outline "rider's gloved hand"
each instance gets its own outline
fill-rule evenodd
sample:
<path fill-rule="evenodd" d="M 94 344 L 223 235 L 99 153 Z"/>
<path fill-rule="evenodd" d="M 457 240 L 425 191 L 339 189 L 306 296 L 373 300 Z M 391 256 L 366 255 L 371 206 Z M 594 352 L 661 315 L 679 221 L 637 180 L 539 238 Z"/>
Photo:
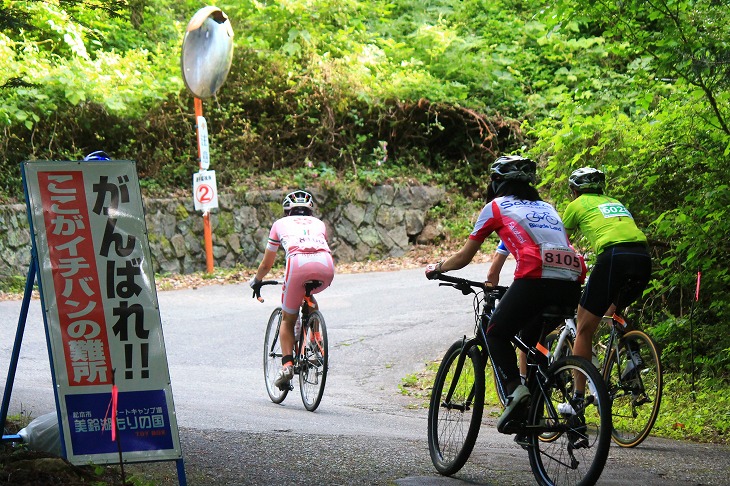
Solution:
<path fill-rule="evenodd" d="M 443 262 L 439 262 L 435 264 L 430 264 L 426 267 L 425 274 L 428 280 L 435 278 L 442 273 L 441 268 Z"/>
<path fill-rule="evenodd" d="M 254 276 L 249 282 L 249 286 L 253 289 L 253 293 L 252 297 L 255 298 L 259 296 L 260 294 L 260 290 L 262 285 L 262 281 L 258 279 Z"/>

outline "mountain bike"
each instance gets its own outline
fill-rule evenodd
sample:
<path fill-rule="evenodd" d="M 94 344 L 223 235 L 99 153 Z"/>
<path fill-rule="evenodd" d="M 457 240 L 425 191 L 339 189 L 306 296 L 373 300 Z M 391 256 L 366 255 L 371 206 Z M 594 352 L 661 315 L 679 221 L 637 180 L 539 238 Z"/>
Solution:
<path fill-rule="evenodd" d="M 612 403 L 613 426 L 612 435 L 613 441 L 620 446 L 628 448 L 637 446 L 647 437 L 657 418 L 662 398 L 663 376 L 658 348 L 651 337 L 639 329 L 629 330 L 630 326 L 622 316 L 616 314 L 604 317 L 607 326 L 599 326 L 593 338 L 594 365 L 600 370 L 606 384 Z M 552 360 L 572 354 L 572 346 L 577 332 L 575 318 L 567 318 L 563 326 L 546 337 L 545 345 L 549 350 L 549 358 Z"/>
<path fill-rule="evenodd" d="M 508 424 L 509 431 L 516 434 L 515 441 L 527 451 L 534 476 L 540 485 L 570 484 L 575 485 L 592 485 L 598 480 L 604 468 L 610 447 L 611 406 L 605 385 L 597 369 L 585 359 L 568 355 L 549 364 L 544 348 L 527 346 L 517 335 L 511 340 L 516 348 L 527 353 L 528 369 L 526 384 L 530 391 L 530 400 L 526 415 Z M 496 301 L 506 292 L 507 287 L 486 287 L 483 283 L 437 273 L 434 278 L 443 281 L 442 285 L 454 287 L 465 295 L 473 294 L 475 328 L 473 337 L 465 336 L 453 343 L 446 353 L 438 369 L 431 396 L 428 415 L 428 441 L 431 458 L 436 470 L 443 475 L 452 475 L 462 468 L 472 451 L 480 429 L 484 406 L 486 364 L 489 359 L 484 324 Z M 582 401 L 574 398 L 574 373 L 581 373 L 587 380 L 587 391 Z M 551 308 L 544 311 L 546 323 L 550 325 L 574 310 Z M 558 405 L 568 401 L 577 413 L 563 414 L 558 411 Z"/>
<path fill-rule="evenodd" d="M 301 327 L 298 335 L 295 328 L 295 346 L 293 350 L 293 371 L 299 378 L 299 388 L 304 407 L 310 411 L 315 411 L 320 404 L 324 391 L 328 368 L 328 339 L 324 317 L 320 311 L 311 309 L 311 292 L 322 284 L 318 281 L 305 282 L 306 293 L 301 306 L 299 320 Z M 292 384 L 282 389 L 273 384 L 281 365 L 282 352 L 279 335 L 282 318 L 282 309 L 279 305 L 272 313 L 268 321 L 265 335 L 263 359 L 264 375 L 267 392 L 273 403 L 281 403 L 294 388 Z M 274 280 L 262 281 L 262 286 L 280 284 L 281 282 Z M 262 302 L 259 292 L 255 296 Z"/>

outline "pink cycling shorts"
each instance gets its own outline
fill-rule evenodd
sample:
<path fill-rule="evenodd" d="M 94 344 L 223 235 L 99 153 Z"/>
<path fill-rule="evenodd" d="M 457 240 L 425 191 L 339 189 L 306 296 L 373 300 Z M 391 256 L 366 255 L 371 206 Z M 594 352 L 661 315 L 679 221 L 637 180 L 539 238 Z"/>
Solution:
<path fill-rule="evenodd" d="M 330 285 L 334 277 L 334 266 L 331 254 L 325 251 L 313 253 L 302 253 L 292 255 L 287 259 L 285 277 L 282 296 L 282 310 L 291 314 L 297 314 L 301 305 L 306 292 L 304 286 L 305 282 L 316 280 L 321 281 L 322 285 L 312 291 L 312 294 L 319 293 Z"/>

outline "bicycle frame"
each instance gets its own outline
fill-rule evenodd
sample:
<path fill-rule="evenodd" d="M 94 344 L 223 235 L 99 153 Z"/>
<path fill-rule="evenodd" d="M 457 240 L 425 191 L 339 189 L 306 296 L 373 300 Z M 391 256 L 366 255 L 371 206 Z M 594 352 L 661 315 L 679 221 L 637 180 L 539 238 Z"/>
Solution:
<path fill-rule="evenodd" d="M 599 372 L 583 358 L 569 356 L 549 364 L 546 350 L 542 345 L 529 346 L 517 335 L 509 338 L 515 349 L 526 353 L 528 364 L 526 384 L 530 390 L 530 397 L 523 416 L 510 418 L 499 426 L 500 433 L 515 434 L 515 442 L 527 451 L 533 473 L 539 484 L 546 486 L 556 484 L 555 479 L 575 478 L 572 484 L 594 484 L 604 467 L 610 441 L 610 404 L 607 391 Z M 464 295 L 473 294 L 475 329 L 473 337 L 464 336 L 452 343 L 439 366 L 429 404 L 428 429 L 429 450 L 433 464 L 441 474 L 452 475 L 462 468 L 472 451 L 482 424 L 486 383 L 485 374 L 487 359 L 493 364 L 486 343 L 486 325 L 482 325 L 507 287 L 491 288 L 479 282 L 438 274 L 434 277 L 461 291 Z M 592 383 L 591 392 L 581 399 L 573 394 L 574 373 L 581 373 Z M 564 319 L 566 310 L 555 305 L 542 310 L 543 322 L 552 325 L 556 319 Z M 567 401 L 575 412 L 561 412 L 560 407 Z M 498 381 L 497 385 L 499 394 L 502 386 Z"/>
<path fill-rule="evenodd" d="M 299 376 L 300 392 L 306 409 L 313 412 L 319 405 L 325 386 L 328 362 L 326 325 L 323 316 L 315 307 L 312 291 L 321 285 L 321 281 L 309 281 L 304 284 L 305 293 L 298 311 L 301 327 L 298 338 L 295 334 L 292 349 L 285 353 L 281 348 L 280 335 L 282 320 L 282 309 L 279 305 L 270 318 L 265 335 L 264 364 L 264 376 L 269 396 L 274 403 L 281 403 L 289 392 L 295 388 L 291 380 L 286 387 L 274 385 L 274 377 L 279 368 L 273 363 L 284 354 L 292 354 L 293 373 Z M 262 285 L 282 284 L 274 280 L 262 282 Z M 259 288 L 254 290 L 254 296 L 261 301 Z"/>
<path fill-rule="evenodd" d="M 475 326 L 475 334 L 472 338 L 462 337 L 462 350 L 459 356 L 456 367 L 457 373 L 461 373 L 466 357 L 464 350 L 476 344 L 485 358 L 489 357 L 488 349 L 486 342 L 485 326 L 481 324 L 488 310 L 494 311 L 495 302 L 503 295 L 507 288 L 502 286 L 486 287 L 483 284 L 462 279 L 455 279 L 442 274 L 439 279 L 450 283 L 440 284 L 454 287 L 466 294 L 470 293 L 474 294 Z M 546 348 L 539 343 L 534 347 L 528 346 L 517 334 L 511 337 L 512 345 L 527 355 L 528 373 L 527 381 L 530 382 L 536 371 L 549 364 Z M 452 382 L 446 396 L 446 406 L 450 407 L 449 402 L 455 390 L 458 382 Z M 484 293 L 480 295 L 473 287 L 482 288 Z M 545 393 L 542 383 L 538 380 L 541 392 Z M 469 398 L 469 404 L 473 401 L 473 390 Z M 490 358 L 490 363 L 494 364 Z M 556 412 L 552 409 L 551 413 Z"/>
<path fill-rule="evenodd" d="M 548 358 L 551 363 L 556 360 L 556 354 L 560 355 L 559 351 L 562 351 L 564 346 L 566 345 L 568 341 L 574 341 L 577 334 L 577 327 L 575 318 L 564 319 L 565 324 L 561 328 L 556 345 L 552 349 L 548 351 Z"/>
<path fill-rule="evenodd" d="M 575 318 L 566 318 L 558 336 L 556 344 L 548 351 L 548 358 L 550 363 L 554 362 L 556 358 L 563 355 L 563 351 L 568 342 L 574 342 L 577 335 L 577 324 Z M 610 350 L 618 351 L 619 338 L 622 333 L 619 329 L 619 327 L 627 328 L 626 320 L 617 314 L 611 316 L 604 316 L 602 322 L 612 327 L 609 333 L 609 338 L 605 345 L 606 351 L 605 355 L 608 356 Z M 605 361 L 596 366 L 605 377 L 607 363 Z M 604 343 L 597 343 L 602 345 Z M 595 359 L 595 353 L 593 358 Z M 619 366 L 619 372 L 621 371 Z"/>

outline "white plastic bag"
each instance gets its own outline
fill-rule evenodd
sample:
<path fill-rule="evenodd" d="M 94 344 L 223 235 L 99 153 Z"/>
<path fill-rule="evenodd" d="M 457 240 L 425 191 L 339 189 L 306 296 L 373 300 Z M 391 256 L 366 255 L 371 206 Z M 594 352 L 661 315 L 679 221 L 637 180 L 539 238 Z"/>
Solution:
<path fill-rule="evenodd" d="M 19 431 L 18 434 L 22 439 L 24 444 L 27 444 L 30 449 L 50 453 L 60 457 L 61 455 L 61 445 L 57 414 L 55 411 L 38 417 L 30 422 L 27 426 Z"/>

